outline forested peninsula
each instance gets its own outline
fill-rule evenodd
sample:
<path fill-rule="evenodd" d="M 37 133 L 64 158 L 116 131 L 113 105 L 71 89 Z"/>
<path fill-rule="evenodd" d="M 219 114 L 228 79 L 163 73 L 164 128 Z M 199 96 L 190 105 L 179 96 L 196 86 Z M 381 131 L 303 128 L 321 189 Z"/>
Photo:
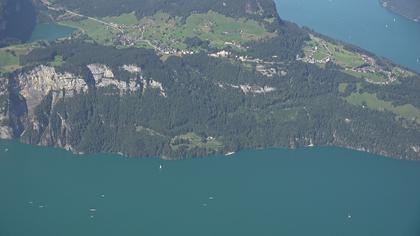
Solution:
<path fill-rule="evenodd" d="M 336 41 L 290 22 L 281 19 L 272 0 L 125 0 L 118 1 L 97 0 L 42 0 L 35 3 L 43 19 L 78 29 L 69 37 L 51 42 L 34 42 L 0 48 L 0 63 L 3 57 L 11 59 L 0 64 L 0 137 L 4 139 L 17 139 L 25 143 L 64 148 L 75 153 L 113 153 L 135 157 L 159 157 L 167 159 L 177 159 L 227 153 L 245 149 L 280 147 L 292 148 L 322 146 L 337 146 L 366 151 L 398 159 L 420 159 L 420 75 L 359 48 Z"/>

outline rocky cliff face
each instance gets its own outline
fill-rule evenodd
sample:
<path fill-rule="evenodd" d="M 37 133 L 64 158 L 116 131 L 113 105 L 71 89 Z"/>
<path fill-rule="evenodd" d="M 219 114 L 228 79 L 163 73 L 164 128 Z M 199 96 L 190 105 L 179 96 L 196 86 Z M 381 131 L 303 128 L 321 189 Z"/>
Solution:
<path fill-rule="evenodd" d="M 163 85 L 156 81 L 144 79 L 141 73 L 141 68 L 134 65 L 126 66 L 122 67 L 133 75 L 128 81 L 120 81 L 116 79 L 113 72 L 107 65 L 99 64 L 87 65 L 95 82 L 93 86 L 89 86 L 87 82 L 81 77 L 71 73 L 65 72 L 57 72 L 54 67 L 43 65 L 38 66 L 30 70 L 18 73 L 8 78 L 0 78 L 0 138 L 5 139 L 18 138 L 25 142 L 34 144 L 56 146 L 65 148 L 76 152 L 69 142 L 69 134 L 72 130 L 72 126 L 67 121 L 67 112 L 55 111 L 53 115 L 52 112 L 58 103 L 87 93 L 92 90 L 111 88 L 118 91 L 119 95 L 131 94 L 149 88 L 149 87 L 159 89 L 164 94 Z M 53 129 L 53 125 L 60 127 L 58 131 Z M 55 115 L 56 119 L 52 122 Z"/>
<path fill-rule="evenodd" d="M 59 100 L 65 97 L 71 97 L 79 93 L 88 91 L 88 87 L 85 81 L 81 78 L 69 73 L 57 73 L 53 67 L 43 66 L 41 65 L 28 72 L 19 74 L 16 79 L 19 87 L 19 94 L 25 99 L 29 115 L 33 115 L 34 109 L 39 105 L 45 97 L 51 93 L 53 97 L 52 101 L 53 105 Z"/>
<path fill-rule="evenodd" d="M 0 78 L 0 138 L 3 139 L 8 139 L 12 138 L 12 130 L 9 125 L 9 114 L 8 110 L 9 102 L 9 95 L 8 88 L 9 84 L 7 79 L 5 78 Z"/>
<path fill-rule="evenodd" d="M 136 77 L 132 78 L 128 81 L 118 81 L 115 77 L 113 72 L 108 66 L 100 64 L 91 64 L 87 66 L 91 72 L 95 81 L 95 84 L 96 88 L 114 87 L 115 88 L 120 92 L 120 96 L 128 93 L 135 92 L 140 90 L 140 86 L 139 82 Z"/>
<path fill-rule="evenodd" d="M 89 88 L 84 79 L 73 74 L 65 72 L 63 73 L 58 72 L 52 67 L 42 65 L 34 68 L 28 71 L 22 72 L 13 77 L 9 78 L 9 83 L 14 85 L 9 87 L 10 96 L 18 98 L 12 103 L 13 108 L 17 107 L 21 108 L 9 115 L 9 119 L 15 121 L 9 127 L 13 132 L 13 138 L 19 138 L 25 142 L 29 143 L 45 145 L 53 145 L 62 147 L 66 147 L 65 144 L 66 131 L 65 119 L 62 120 L 63 125 L 60 134 L 54 134 L 51 127 L 51 112 L 59 101 L 71 98 L 79 94 L 87 92 Z"/>

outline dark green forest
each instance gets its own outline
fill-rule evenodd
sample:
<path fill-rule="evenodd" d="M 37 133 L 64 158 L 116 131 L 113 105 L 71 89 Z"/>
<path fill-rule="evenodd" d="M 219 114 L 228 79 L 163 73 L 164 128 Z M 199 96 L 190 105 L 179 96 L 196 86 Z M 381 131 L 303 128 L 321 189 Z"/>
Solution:
<path fill-rule="evenodd" d="M 180 16 L 187 17 L 194 13 L 204 13 L 210 10 L 220 13 L 227 16 L 236 17 L 252 17 L 252 14 L 259 18 L 263 17 L 266 18 L 277 17 L 276 9 L 273 1 L 269 0 L 232 0 L 228 1 L 220 0 L 208 0 L 204 1 L 200 0 L 121 0 L 117 1 L 99 0 L 56 0 L 55 3 L 62 5 L 70 9 L 76 9 L 84 15 L 97 16 L 117 16 L 123 13 L 131 12 L 134 10 L 139 18 L 152 15 L 159 11 L 162 11 L 168 13 L 173 16 Z"/>
<path fill-rule="evenodd" d="M 29 39 L 34 28 L 36 23 L 36 11 L 31 1 L 29 0 L 0 0 L 0 47 L 1 47 L 15 43 L 24 42 Z"/>

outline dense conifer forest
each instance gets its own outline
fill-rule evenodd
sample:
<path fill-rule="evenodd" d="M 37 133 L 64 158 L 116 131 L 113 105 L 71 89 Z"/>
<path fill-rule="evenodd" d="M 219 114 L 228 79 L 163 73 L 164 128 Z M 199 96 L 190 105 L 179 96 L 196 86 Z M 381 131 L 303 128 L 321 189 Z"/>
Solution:
<path fill-rule="evenodd" d="M 0 47 L 11 44 L 15 43 L 24 42 L 29 39 L 34 28 L 36 23 L 36 15 L 34 6 L 30 0 L 0 0 Z"/>

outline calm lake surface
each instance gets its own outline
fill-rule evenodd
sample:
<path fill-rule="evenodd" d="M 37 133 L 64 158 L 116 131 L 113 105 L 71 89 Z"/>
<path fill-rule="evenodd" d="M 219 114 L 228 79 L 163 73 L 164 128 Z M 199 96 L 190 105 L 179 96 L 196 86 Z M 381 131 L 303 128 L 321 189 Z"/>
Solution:
<path fill-rule="evenodd" d="M 297 23 L 302 26 L 306 26 L 328 36 L 353 44 L 370 51 L 376 54 L 390 59 L 396 63 L 403 65 L 420 73 L 420 23 L 412 21 L 393 13 L 382 7 L 380 5 L 378 0 L 276 0 L 278 11 L 282 18 Z"/>
<path fill-rule="evenodd" d="M 130 159 L 112 156 L 97 155 L 81 158 L 61 150 L 28 146 L 2 140 L 0 144 L 0 184 L 1 188 L 0 203 L 0 235 L 60 235 L 64 236 L 85 235 L 268 235 L 331 235 L 351 236 L 378 235 L 384 236 L 407 235 L 420 235 L 420 162 L 397 161 L 359 152 L 336 148 L 323 148 L 292 150 L 271 150 L 242 152 L 230 158 L 220 157 L 181 161 L 164 161 L 156 159 Z"/>
<path fill-rule="evenodd" d="M 0 141 L 0 236 L 32 235 L 37 236 L 110 235 L 181 235 L 186 236 L 229 235 L 346 236 L 369 236 L 373 235 L 390 236 L 420 236 L 420 162 L 397 161 L 369 154 L 338 148 L 320 148 L 293 150 L 278 149 L 259 151 L 246 151 L 236 154 L 232 158 L 220 157 L 180 161 L 164 161 L 156 159 L 131 159 L 108 155 L 100 155 L 80 157 L 61 150 L 23 145 L 13 141 Z M 282 17 L 310 27 L 325 34 L 360 46 L 414 69 L 420 70 L 415 58 L 420 56 L 419 47 L 420 38 L 419 25 L 388 12 L 380 7 L 375 0 L 277 0 L 280 13 Z M 39 25 L 32 38 L 50 40 L 67 36 L 70 32 L 55 27 Z"/>
<path fill-rule="evenodd" d="M 64 26 L 52 23 L 41 23 L 36 25 L 31 37 L 30 40 L 32 42 L 40 40 L 51 41 L 61 38 L 70 36 L 75 30 L 74 28 Z"/>

